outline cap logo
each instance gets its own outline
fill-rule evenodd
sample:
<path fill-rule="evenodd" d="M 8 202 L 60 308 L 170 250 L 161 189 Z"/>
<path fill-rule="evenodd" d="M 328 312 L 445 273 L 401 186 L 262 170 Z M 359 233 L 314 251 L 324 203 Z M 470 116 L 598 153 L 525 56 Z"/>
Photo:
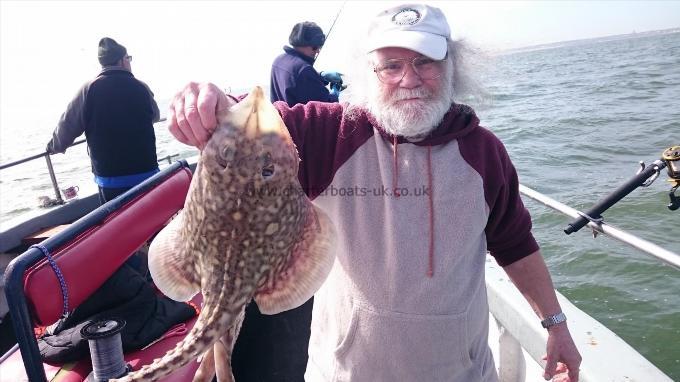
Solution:
<path fill-rule="evenodd" d="M 406 8 L 401 10 L 392 17 L 392 22 L 398 25 L 413 25 L 419 22 L 421 18 L 421 14 L 417 10 L 410 8 Z"/>

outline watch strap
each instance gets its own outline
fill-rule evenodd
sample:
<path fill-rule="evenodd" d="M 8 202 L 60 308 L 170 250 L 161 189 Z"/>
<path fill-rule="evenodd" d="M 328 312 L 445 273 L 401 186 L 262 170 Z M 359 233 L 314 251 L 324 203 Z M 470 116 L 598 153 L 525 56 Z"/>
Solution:
<path fill-rule="evenodd" d="M 553 326 L 561 323 L 566 321 L 566 317 L 564 313 L 563 312 L 559 312 L 558 314 L 546 316 L 541 322 L 542 327 L 543 327 L 547 329 Z"/>

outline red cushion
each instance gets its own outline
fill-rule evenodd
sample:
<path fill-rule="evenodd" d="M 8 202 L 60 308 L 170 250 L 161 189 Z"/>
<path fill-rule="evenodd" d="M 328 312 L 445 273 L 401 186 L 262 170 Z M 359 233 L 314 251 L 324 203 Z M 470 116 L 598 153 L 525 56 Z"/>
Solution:
<path fill-rule="evenodd" d="M 52 254 L 60 269 L 67 284 L 69 309 L 74 309 L 99 288 L 125 260 L 166 224 L 169 219 L 183 207 L 191 177 L 190 169 L 183 168 L 166 180 L 146 193 L 139 196 L 111 215 L 100 224 L 91 228 Z M 44 259 L 27 270 L 24 276 L 24 287 L 28 304 L 37 325 L 47 326 L 58 320 L 62 313 L 63 301 L 58 280 L 52 268 Z"/>

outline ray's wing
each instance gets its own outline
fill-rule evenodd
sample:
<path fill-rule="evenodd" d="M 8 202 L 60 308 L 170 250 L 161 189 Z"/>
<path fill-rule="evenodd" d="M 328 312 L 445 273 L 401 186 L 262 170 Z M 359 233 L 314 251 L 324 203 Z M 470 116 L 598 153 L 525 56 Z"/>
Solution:
<path fill-rule="evenodd" d="M 149 270 L 154 281 L 159 290 L 169 297 L 177 301 L 189 301 L 200 289 L 200 276 L 196 267 L 196 260 L 180 250 L 182 237 L 180 233 L 184 218 L 183 210 L 155 237 L 150 246 L 148 256 Z"/>
<path fill-rule="evenodd" d="M 275 314 L 298 307 L 310 298 L 320 287 L 328 275 L 333 265 L 335 258 L 335 252 L 336 234 L 334 225 L 327 215 L 308 200 L 310 213 L 306 219 L 306 223 L 302 231 L 301 239 L 293 247 L 288 266 L 279 274 L 275 275 L 276 279 L 271 283 L 266 283 L 264 287 L 258 290 L 255 296 L 255 300 L 261 312 L 265 314 Z"/>

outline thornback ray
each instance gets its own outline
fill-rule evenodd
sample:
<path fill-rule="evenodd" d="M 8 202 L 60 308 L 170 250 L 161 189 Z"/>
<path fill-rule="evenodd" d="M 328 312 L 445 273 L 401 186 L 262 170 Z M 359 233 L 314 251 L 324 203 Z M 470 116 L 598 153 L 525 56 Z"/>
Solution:
<path fill-rule="evenodd" d="M 172 298 L 187 300 L 200 290 L 203 298 L 203 305 L 196 323 L 187 336 L 161 358 L 115 381 L 154 381 L 164 377 L 202 355 L 206 355 L 196 375 L 197 380 L 211 379 L 210 374 L 217 372 L 220 381 L 233 381 L 230 363 L 232 351 L 243 317 L 246 304 L 254 298 L 264 313 L 276 313 L 299 306 L 312 296 L 325 280 L 335 260 L 335 228 L 326 214 L 314 206 L 302 191 L 297 177 L 299 162 L 298 153 L 288 131 L 275 108 L 265 99 L 261 88 L 256 87 L 246 98 L 218 116 L 219 125 L 202 152 L 181 213 L 157 235 L 149 250 L 149 265 L 158 288 Z"/>

